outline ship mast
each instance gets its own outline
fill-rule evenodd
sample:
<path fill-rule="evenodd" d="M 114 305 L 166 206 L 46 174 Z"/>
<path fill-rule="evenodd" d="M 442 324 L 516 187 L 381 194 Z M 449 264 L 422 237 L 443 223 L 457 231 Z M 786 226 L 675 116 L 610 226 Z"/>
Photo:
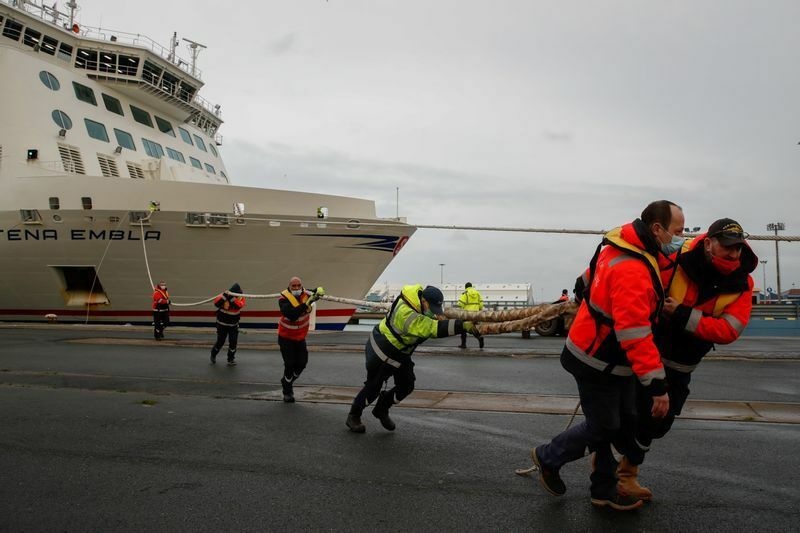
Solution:
<path fill-rule="evenodd" d="M 207 47 L 204 45 L 186 38 L 182 38 L 182 40 L 186 41 L 189 45 L 192 57 L 191 62 L 191 73 L 194 77 L 196 74 L 196 64 L 197 58 L 200 52 Z"/>

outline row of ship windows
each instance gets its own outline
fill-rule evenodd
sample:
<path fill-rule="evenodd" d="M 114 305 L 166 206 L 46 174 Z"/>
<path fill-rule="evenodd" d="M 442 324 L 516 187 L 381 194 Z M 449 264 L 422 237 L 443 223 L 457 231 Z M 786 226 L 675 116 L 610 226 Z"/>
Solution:
<path fill-rule="evenodd" d="M 151 117 L 150 113 L 133 105 L 129 105 L 134 121 L 154 129 L 153 117 L 155 120 L 155 124 L 161 132 L 176 138 L 175 131 L 172 124 L 167 120 L 155 115 Z M 213 143 L 209 143 L 208 148 L 202 138 L 195 134 L 191 134 L 184 128 L 178 127 L 179 134 L 184 142 L 206 152 L 210 150 L 214 157 L 218 157 L 218 153 Z M 94 90 L 73 80 L 72 84 L 77 99 L 86 103 L 97 106 L 97 101 Z M 101 94 L 106 110 L 124 117 L 124 111 L 120 100 L 104 93 Z M 59 90 L 61 86 L 57 78 L 51 73 L 47 71 L 40 71 L 39 76 L 42 83 L 48 88 L 55 91 Z"/>
<path fill-rule="evenodd" d="M 232 218 L 238 225 L 246 225 L 246 220 L 224 213 L 208 213 L 186 212 L 185 222 L 186 226 L 205 227 L 229 227 Z M 38 209 L 21 209 L 20 218 L 24 224 L 42 224 L 42 217 Z M 150 225 L 150 213 L 146 211 L 129 211 L 128 216 L 130 224 L 137 224 Z M 81 197 L 81 203 L 83 210 L 93 210 L 92 197 Z M 60 210 L 60 197 L 49 197 L 49 206 L 51 210 Z M 120 218 L 112 215 L 109 219 L 109 223 L 120 223 Z M 62 222 L 62 217 L 55 213 L 52 217 L 55 222 Z M 280 226 L 280 223 L 270 222 L 270 226 Z M 34 239 L 38 240 L 39 236 L 35 234 Z M 115 240 L 112 236 L 111 240 Z"/>
<path fill-rule="evenodd" d="M 89 137 L 105 142 L 110 142 L 105 125 L 84 117 L 85 124 Z M 163 145 L 142 137 L 142 144 L 147 155 L 154 158 L 161 158 L 165 156 Z M 114 128 L 115 137 L 119 146 L 136 151 L 134 140 L 131 134 L 120 129 Z M 60 110 L 54 110 L 51 115 L 53 120 L 57 125 L 65 130 L 71 129 L 73 125 L 71 118 L 64 112 Z M 208 163 L 202 164 L 199 160 L 193 157 L 189 157 L 190 163 L 193 167 L 202 170 L 204 165 L 206 171 L 212 174 L 216 174 L 215 168 Z M 167 147 L 166 153 L 170 159 L 186 164 L 186 159 L 180 151 Z M 227 179 L 225 172 L 220 170 L 219 175 Z"/>
<path fill-rule="evenodd" d="M 73 53 L 73 47 L 63 42 L 59 43 L 57 39 L 44 35 L 30 27 L 26 28 L 23 35 L 23 24 L 9 18 L 5 22 L 3 27 L 2 34 L 5 37 L 18 42 L 21 36 L 23 36 L 23 44 L 68 62 L 70 61 Z M 0 16 L 0 23 L 4 19 Z M 139 58 L 135 58 L 137 62 Z"/>

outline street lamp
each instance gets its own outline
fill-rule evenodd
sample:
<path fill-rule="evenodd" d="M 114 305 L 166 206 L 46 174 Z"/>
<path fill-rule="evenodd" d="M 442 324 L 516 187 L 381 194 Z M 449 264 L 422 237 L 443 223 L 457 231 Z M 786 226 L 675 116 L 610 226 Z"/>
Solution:
<path fill-rule="evenodd" d="M 443 263 L 441 263 L 439 264 L 440 268 L 440 285 L 443 286 L 443 271 L 445 264 Z"/>
<path fill-rule="evenodd" d="M 766 268 L 765 266 L 767 262 L 767 260 L 761 260 L 759 261 L 762 265 L 763 283 L 762 291 L 764 296 L 765 300 L 767 296 L 766 285 Z"/>
<path fill-rule="evenodd" d="M 782 294 L 781 291 L 780 268 L 779 259 L 779 254 L 778 239 L 775 240 L 776 262 L 777 283 L 778 297 L 778 303 L 781 303 Z M 785 224 L 782 222 L 778 222 L 774 223 L 769 223 L 766 227 L 768 231 L 774 231 L 776 238 L 779 231 L 783 231 L 785 228 Z"/>

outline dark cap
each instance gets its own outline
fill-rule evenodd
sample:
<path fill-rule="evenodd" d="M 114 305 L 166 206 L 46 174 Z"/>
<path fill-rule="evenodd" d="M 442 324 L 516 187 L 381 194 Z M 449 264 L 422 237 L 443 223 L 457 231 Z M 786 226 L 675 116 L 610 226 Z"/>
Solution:
<path fill-rule="evenodd" d="M 237 283 L 235 283 L 230 287 L 229 292 L 240 294 L 242 294 L 242 291 L 240 285 Z"/>
<path fill-rule="evenodd" d="M 471 282 L 468 282 L 465 284 L 465 288 L 471 288 L 473 286 Z"/>
<path fill-rule="evenodd" d="M 739 223 L 732 219 L 728 218 L 724 218 L 716 221 L 711 224 L 708 230 L 707 238 L 715 238 L 724 246 L 729 246 L 744 243 L 749 234 L 744 231 Z"/>
<path fill-rule="evenodd" d="M 421 296 L 428 302 L 430 309 L 434 314 L 441 315 L 443 314 L 443 293 L 437 288 L 433 286 L 428 286 L 422 291 Z"/>

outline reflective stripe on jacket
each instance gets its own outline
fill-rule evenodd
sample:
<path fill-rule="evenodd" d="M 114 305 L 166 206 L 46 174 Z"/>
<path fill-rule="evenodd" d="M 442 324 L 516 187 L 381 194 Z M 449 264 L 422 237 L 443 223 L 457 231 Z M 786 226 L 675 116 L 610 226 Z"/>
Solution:
<path fill-rule="evenodd" d="M 731 287 L 706 292 L 707 296 L 704 301 L 700 302 L 701 285 L 690 277 L 684 267 L 678 265 L 675 271 L 668 270 L 661 273 L 664 284 L 669 284 L 668 295 L 682 305 L 691 309 L 682 331 L 666 328 L 663 340 L 658 341 L 664 365 L 682 372 L 692 372 L 707 352 L 712 348 L 714 343 L 729 344 L 737 340 L 749 322 L 752 306 L 752 290 L 754 285 L 752 277 L 748 274 L 737 291 Z M 706 235 L 701 235 L 684 245 L 682 254 L 694 253 L 699 254 Z M 743 252 L 742 257 L 752 254 L 748 246 Z M 756 258 L 750 258 L 751 268 L 756 264 Z"/>
<path fill-rule="evenodd" d="M 402 288 L 401 294 L 395 301 L 389 314 L 377 325 L 372 330 L 370 341 L 379 357 L 384 358 L 389 358 L 397 362 L 402 362 L 408 359 L 419 344 L 430 338 L 440 338 L 459 334 L 463 331 L 462 320 L 438 320 L 425 316 L 422 312 L 420 294 L 423 289 L 423 285 L 409 285 Z"/>
<path fill-rule="evenodd" d="M 236 297 L 226 298 L 224 294 L 220 294 L 215 298 L 213 303 L 217 308 L 216 319 L 216 323 L 225 326 L 238 327 L 240 318 L 241 310 L 245 305 L 245 297 Z"/>
<path fill-rule="evenodd" d="M 589 298 L 582 301 L 575 319 L 570 329 L 566 345 L 570 352 L 581 361 L 598 370 L 621 376 L 635 374 L 644 386 L 649 386 L 654 379 L 665 380 L 665 372 L 657 349 L 653 341 L 652 326 L 663 299 L 663 291 L 660 281 L 658 259 L 644 250 L 644 246 L 631 223 L 605 234 L 604 245 L 598 254 L 593 275 L 589 281 Z"/>
<path fill-rule="evenodd" d="M 483 303 L 482 296 L 479 291 L 472 287 L 470 287 L 463 291 L 457 303 L 457 306 L 462 309 L 469 311 L 478 311 L 483 309 Z"/>
<path fill-rule="evenodd" d="M 153 300 L 152 309 L 155 311 L 169 311 L 169 303 L 170 299 L 169 296 L 168 291 L 155 288 L 153 295 Z"/>
<path fill-rule="evenodd" d="M 299 341 L 306 338 L 309 328 L 311 307 L 306 304 L 309 298 L 309 294 L 304 290 L 298 299 L 288 290 L 283 290 L 279 299 L 279 305 L 281 309 L 281 316 L 278 322 L 278 336 L 288 339 Z M 289 314 L 298 317 L 294 320 L 287 316 Z"/>

